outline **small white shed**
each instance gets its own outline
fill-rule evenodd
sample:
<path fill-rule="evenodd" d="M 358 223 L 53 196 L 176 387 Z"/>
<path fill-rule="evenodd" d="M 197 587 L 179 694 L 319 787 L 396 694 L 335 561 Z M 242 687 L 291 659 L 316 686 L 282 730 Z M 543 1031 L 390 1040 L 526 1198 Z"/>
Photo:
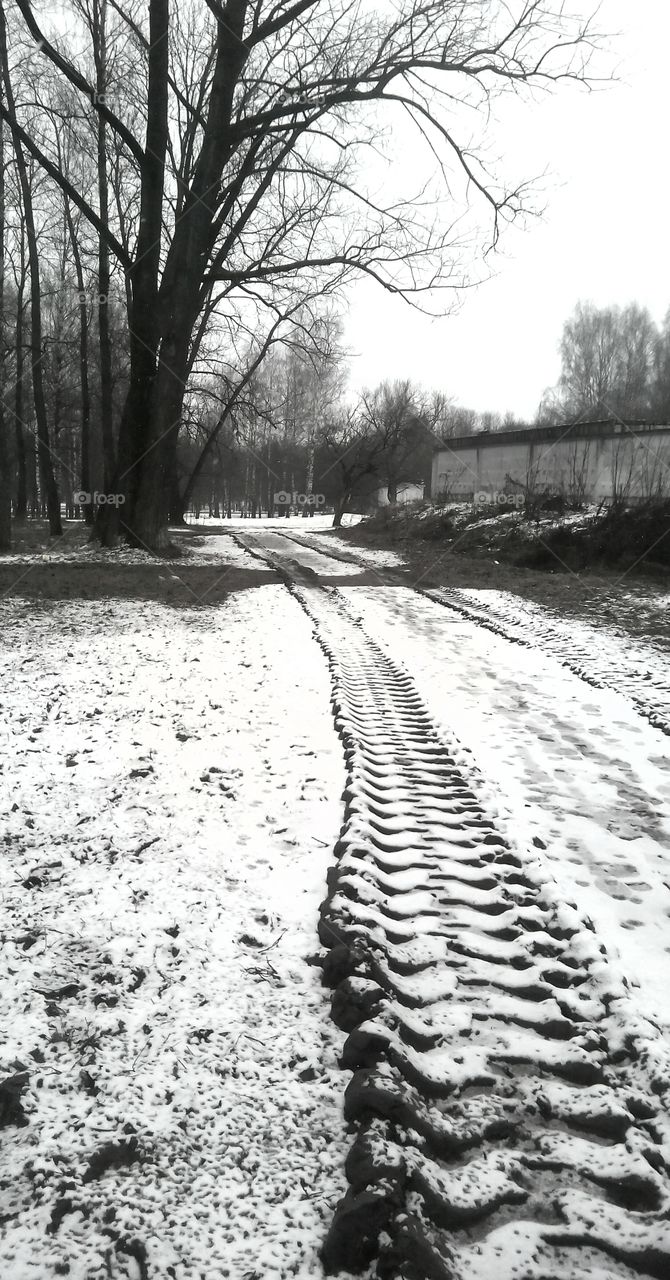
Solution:
<path fill-rule="evenodd" d="M 398 505 L 405 505 L 412 502 L 424 500 L 424 483 L 408 482 L 400 482 L 397 486 L 397 498 L 396 500 Z M 385 506 L 389 505 L 388 491 L 388 485 L 383 485 L 376 492 L 375 499 L 378 506 Z"/>

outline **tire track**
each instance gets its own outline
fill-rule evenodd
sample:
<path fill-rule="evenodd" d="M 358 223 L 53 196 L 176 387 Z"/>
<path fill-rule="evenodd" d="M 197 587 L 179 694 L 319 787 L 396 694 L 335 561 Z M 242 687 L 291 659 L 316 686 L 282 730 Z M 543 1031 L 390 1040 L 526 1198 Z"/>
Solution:
<path fill-rule="evenodd" d="M 516 618 L 510 609 L 473 604 L 466 592 L 458 588 L 431 588 L 411 583 L 413 589 L 445 608 L 502 638 L 524 647 L 540 649 L 594 688 L 607 688 L 624 696 L 653 727 L 670 736 L 670 690 L 667 683 L 618 648 L 615 655 L 602 651 L 602 638 L 593 633 L 599 647 L 593 652 L 588 652 L 576 642 L 546 610 L 537 605 L 529 609 L 525 601 Z M 325 549 L 299 535 L 282 533 L 281 537 L 345 563 L 357 564 L 378 576 L 380 581 L 390 585 L 408 585 L 407 579 L 392 569 L 377 570 L 367 564 L 364 558 L 338 549 Z M 532 639 L 528 634 L 532 627 Z M 523 616 L 524 606 L 528 613 Z"/>
<path fill-rule="evenodd" d="M 670 736 L 670 689 L 646 670 L 640 670 L 638 664 L 618 653 L 615 660 L 618 664 L 618 668 L 607 661 L 607 654 L 585 652 L 569 635 L 564 634 L 539 607 L 526 621 L 472 604 L 465 593 L 456 588 L 444 589 L 425 589 L 425 594 L 439 604 L 451 609 L 467 619 L 514 643 L 541 649 L 594 688 L 608 688 L 626 697 L 652 726 Z M 526 633 L 531 625 L 535 639 L 529 640 Z"/>
<path fill-rule="evenodd" d="M 494 829 L 469 782 L 473 771 L 462 750 L 434 725 L 405 670 L 390 660 L 356 620 L 336 588 L 322 588 L 312 570 L 284 556 L 282 534 L 238 542 L 278 570 L 309 617 L 330 666 L 336 727 L 344 746 L 348 777 L 344 821 L 319 925 L 334 1020 L 348 1035 L 340 1065 L 353 1073 L 345 1095 L 345 1115 L 356 1135 L 345 1167 L 350 1189 L 337 1209 L 322 1253 L 326 1271 L 360 1271 L 375 1263 L 378 1276 L 394 1280 L 489 1280 L 492 1267 L 513 1280 L 665 1278 L 670 1272 L 670 1127 L 662 1096 L 667 1084 L 667 1056 L 656 1029 L 633 1018 L 624 989 L 616 987 L 592 928 L 573 905 L 558 902 L 552 881 L 534 852 L 510 848 Z"/>

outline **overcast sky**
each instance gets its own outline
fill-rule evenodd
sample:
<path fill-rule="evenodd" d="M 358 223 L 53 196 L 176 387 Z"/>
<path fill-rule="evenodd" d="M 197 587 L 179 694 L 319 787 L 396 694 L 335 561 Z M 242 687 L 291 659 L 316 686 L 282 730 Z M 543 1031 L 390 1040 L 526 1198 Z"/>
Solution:
<path fill-rule="evenodd" d="M 549 168 L 552 173 L 541 183 L 546 211 L 542 220 L 531 220 L 526 229 L 506 228 L 494 266 L 496 277 L 464 295 L 458 313 L 434 320 L 422 317 L 366 281 L 356 286 L 344 336 L 352 352 L 351 387 L 370 386 L 386 377 L 408 376 L 449 393 L 460 403 L 481 411 L 490 409 L 533 418 L 544 388 L 556 382 L 560 368 L 558 349 L 563 323 L 580 298 L 601 305 L 639 301 L 660 321 L 670 306 L 670 167 L 668 163 L 670 0 L 603 0 L 599 27 L 618 34 L 612 41 L 618 81 L 596 92 L 561 87 L 523 111 L 511 103 L 495 142 L 516 174 L 520 167 L 529 178 Z"/>

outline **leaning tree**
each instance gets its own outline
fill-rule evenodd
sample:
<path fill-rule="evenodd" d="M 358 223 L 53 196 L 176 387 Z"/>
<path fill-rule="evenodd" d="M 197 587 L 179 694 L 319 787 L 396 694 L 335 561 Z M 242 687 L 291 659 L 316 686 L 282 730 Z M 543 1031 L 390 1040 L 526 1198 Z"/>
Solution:
<path fill-rule="evenodd" d="M 193 334 L 215 288 L 230 314 L 249 294 L 271 300 L 273 289 L 299 273 L 331 285 L 363 272 L 386 289 L 405 296 L 453 283 L 460 265 L 448 200 L 460 174 L 469 195 L 490 207 L 493 240 L 503 217 L 513 217 L 523 206 L 523 188 L 504 188 L 477 158 L 471 120 L 489 121 L 491 100 L 502 91 L 549 85 L 566 78 L 584 80 L 593 38 L 591 23 L 556 0 L 401 0 L 391 5 L 379 0 L 149 0 L 146 18 L 132 0 L 107 0 L 136 48 L 138 64 L 131 95 L 100 90 L 99 59 L 87 57 L 81 28 L 76 57 L 70 43 L 82 0 L 59 5 L 57 18 L 45 7 L 38 18 L 31 0 L 13 0 L 28 38 L 100 121 L 99 136 L 113 140 L 139 189 L 139 214 L 131 241 L 116 235 L 106 209 L 95 206 L 5 98 L 0 107 L 17 144 L 34 157 L 93 227 L 126 273 L 130 306 L 128 391 L 118 430 L 113 487 L 125 497 L 119 529 L 131 542 L 156 549 L 164 546 Z M 409 121 L 428 148 L 445 201 L 399 183 L 395 166 L 384 198 L 374 157 L 380 132 L 393 121 L 393 114 Z M 187 82 L 179 72 L 186 39 L 198 35 Z M 104 540 L 116 537 L 118 512 L 110 508 L 99 530 Z"/>

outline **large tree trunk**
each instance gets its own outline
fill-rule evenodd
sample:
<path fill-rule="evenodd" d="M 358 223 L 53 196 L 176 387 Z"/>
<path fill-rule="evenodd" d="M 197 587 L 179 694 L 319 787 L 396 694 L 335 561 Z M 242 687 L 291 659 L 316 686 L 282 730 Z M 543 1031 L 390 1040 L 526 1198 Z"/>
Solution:
<path fill-rule="evenodd" d="M 65 475 L 62 486 L 65 491 L 66 516 L 71 502 L 68 497 L 72 491 L 72 480 L 75 476 L 69 465 L 70 459 L 70 434 L 67 430 L 64 446 L 68 454 L 67 462 L 63 456 L 62 432 L 67 426 L 65 415 L 64 375 L 65 291 L 68 257 L 67 217 L 63 209 L 63 227 L 62 250 L 59 260 L 59 270 L 50 326 L 51 362 L 47 379 L 51 392 L 52 413 L 51 418 L 51 436 L 54 451 L 62 462 Z"/>
<path fill-rule="evenodd" d="M 341 528 L 342 520 L 351 497 L 351 493 L 345 493 L 336 502 L 334 510 L 333 528 Z"/>
<path fill-rule="evenodd" d="M 139 459 L 136 468 L 136 480 L 128 516 L 124 511 L 123 518 L 127 526 L 126 535 L 133 544 L 154 550 L 164 550 L 168 544 L 168 531 L 172 482 L 176 472 L 176 452 L 182 411 L 188 356 L 189 324 L 182 325 L 182 346 L 178 350 L 175 342 L 164 342 L 161 347 L 159 367 L 153 383 L 153 395 L 150 402 L 150 421 L 151 433 L 145 456 Z"/>
<path fill-rule="evenodd" d="M 249 51 L 242 38 L 247 0 L 227 0 L 225 22 L 218 23 L 216 60 L 208 107 L 208 117 L 196 169 L 167 257 L 159 293 L 156 289 L 162 219 L 162 200 L 167 134 L 168 44 L 168 0 L 151 0 L 147 138 L 142 190 L 142 210 L 133 280 L 133 308 L 131 332 L 131 383 L 120 429 L 118 477 L 126 499 L 120 519 L 126 536 L 133 544 L 159 550 L 167 546 L 170 494 L 184 394 L 189 371 L 189 352 L 193 331 L 203 305 L 202 282 L 211 242 L 221 176 L 232 145 L 229 126 L 234 90 Z"/>
<path fill-rule="evenodd" d="M 29 208 L 26 212 L 26 224 L 28 239 L 30 270 L 31 361 L 33 396 L 36 423 L 38 460 L 41 496 L 48 517 L 50 536 L 62 536 L 60 503 L 53 465 L 43 380 L 42 355 L 41 290 L 37 241 L 32 208 L 32 195 L 28 183 L 27 174 L 24 169 L 25 177 L 24 202 L 27 198 Z"/>
<path fill-rule="evenodd" d="M 46 405 L 43 386 L 41 292 L 38 247 L 33 208 L 31 185 L 22 146 L 17 135 L 12 136 L 24 210 L 30 273 L 31 349 L 33 396 L 37 431 L 38 453 L 42 501 L 46 504 L 51 536 L 60 536 L 62 532 L 59 498 L 52 461 Z M 11 127 L 16 123 L 15 104 L 9 69 L 4 8 L 0 2 L 0 60 L 4 84 L 6 105 Z"/>
<path fill-rule="evenodd" d="M 98 292 L 97 307 L 100 373 L 100 416 L 104 466 L 104 483 L 107 494 L 111 491 L 115 470 L 115 454 L 113 432 L 113 394 L 112 357 L 109 322 L 110 258 L 108 242 L 101 233 L 98 237 Z M 96 76 L 96 91 L 100 99 L 104 101 L 107 91 L 106 0 L 94 0 L 92 15 L 92 31 Z M 109 198 L 107 164 L 107 131 L 104 119 L 97 114 L 97 175 L 99 216 L 104 229 L 109 227 Z"/>
<path fill-rule="evenodd" d="M 153 451 L 157 436 L 152 424 L 154 382 L 158 366 L 160 339 L 158 284 L 162 230 L 163 196 L 168 135 L 169 0 L 150 0 L 146 139 L 141 188 L 140 215 L 135 259 L 131 271 L 132 305 L 129 318 L 130 380 L 120 424 L 116 468 L 110 488 L 122 502 L 121 506 L 106 504 L 96 514 L 96 531 L 104 545 L 113 545 L 121 531 L 137 545 L 155 546 L 153 540 L 146 542 L 143 535 L 148 526 L 136 526 L 140 508 L 140 490 L 143 477 L 157 462 Z M 167 527 L 167 501 L 164 501 L 163 529 Z M 154 518 L 148 521 L 152 528 L 159 522 Z"/>

